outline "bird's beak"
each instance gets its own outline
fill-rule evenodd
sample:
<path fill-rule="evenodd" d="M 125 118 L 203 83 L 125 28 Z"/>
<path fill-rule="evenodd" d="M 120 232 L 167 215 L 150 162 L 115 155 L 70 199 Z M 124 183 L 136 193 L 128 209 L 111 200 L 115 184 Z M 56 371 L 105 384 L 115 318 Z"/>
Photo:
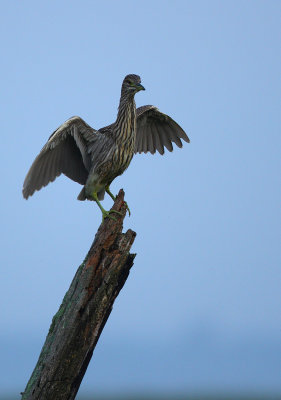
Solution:
<path fill-rule="evenodd" d="M 138 91 L 143 90 L 145 90 L 144 86 L 140 84 L 139 84 L 135 85 L 135 86 Z"/>

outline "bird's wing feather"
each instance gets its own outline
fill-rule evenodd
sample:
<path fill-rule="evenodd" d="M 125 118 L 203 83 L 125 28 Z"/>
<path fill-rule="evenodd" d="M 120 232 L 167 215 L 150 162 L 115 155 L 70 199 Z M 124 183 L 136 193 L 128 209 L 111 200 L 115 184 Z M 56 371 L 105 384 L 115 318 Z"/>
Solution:
<path fill-rule="evenodd" d="M 36 190 L 40 190 L 44 186 L 53 181 L 62 173 L 63 173 L 71 179 L 81 184 L 85 184 L 87 179 L 91 164 L 91 160 L 88 151 L 89 144 L 94 141 L 97 131 L 92 128 L 84 121 L 79 117 L 72 117 L 63 124 L 51 135 L 39 154 L 34 161 L 25 179 L 23 186 L 23 195 L 26 199 L 33 194 Z"/>
<path fill-rule="evenodd" d="M 137 108 L 137 126 L 135 148 L 135 153 L 150 152 L 154 154 L 156 150 L 161 154 L 164 154 L 164 146 L 170 151 L 173 151 L 172 141 L 179 147 L 182 147 L 181 139 L 187 142 L 191 141 L 181 127 L 169 116 L 159 111 L 157 107 L 150 105 Z"/>

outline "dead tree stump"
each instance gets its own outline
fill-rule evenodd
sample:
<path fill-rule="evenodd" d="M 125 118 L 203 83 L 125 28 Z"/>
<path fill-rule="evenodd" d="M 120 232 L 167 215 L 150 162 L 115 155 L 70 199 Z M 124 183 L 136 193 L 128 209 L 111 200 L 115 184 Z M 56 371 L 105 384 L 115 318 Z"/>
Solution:
<path fill-rule="evenodd" d="M 112 208 L 122 214 L 112 213 L 116 221 L 106 218 L 99 228 L 92 245 L 84 261 L 78 269 L 58 311 L 53 318 L 51 326 L 37 363 L 29 381 L 22 395 L 22 400 L 70 400 L 75 398 L 93 353 L 96 344 L 112 309 L 113 304 L 128 277 L 135 255 L 129 253 L 136 234 L 131 229 L 122 234 L 123 222 L 126 212 L 126 206 L 124 202 L 124 193 L 121 189 Z"/>

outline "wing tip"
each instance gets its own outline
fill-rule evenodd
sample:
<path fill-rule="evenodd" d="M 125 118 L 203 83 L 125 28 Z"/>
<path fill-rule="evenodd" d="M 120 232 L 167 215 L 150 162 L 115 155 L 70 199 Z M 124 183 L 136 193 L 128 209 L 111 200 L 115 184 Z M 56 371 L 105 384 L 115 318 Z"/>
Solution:
<path fill-rule="evenodd" d="M 27 200 L 32 194 L 28 192 L 24 187 L 22 190 L 22 194 L 24 199 Z"/>

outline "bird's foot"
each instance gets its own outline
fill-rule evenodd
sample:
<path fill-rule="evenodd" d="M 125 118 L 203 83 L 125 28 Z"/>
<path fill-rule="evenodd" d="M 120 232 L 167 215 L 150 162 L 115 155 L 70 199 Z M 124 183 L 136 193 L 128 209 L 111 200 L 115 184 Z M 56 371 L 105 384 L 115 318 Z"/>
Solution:
<path fill-rule="evenodd" d="M 131 212 L 128 205 L 126 201 L 124 201 L 124 203 L 128 212 L 129 216 L 131 216 Z"/>
<path fill-rule="evenodd" d="M 114 196 L 110 190 L 109 186 L 108 184 L 105 188 L 106 191 L 112 199 L 114 201 L 116 200 L 116 196 Z M 131 212 L 126 201 L 124 201 L 124 203 L 128 212 L 129 216 L 131 216 Z"/>
<path fill-rule="evenodd" d="M 122 213 L 118 211 L 114 210 L 110 210 L 110 211 L 103 210 L 102 213 L 102 222 L 103 222 L 105 218 L 109 218 L 115 220 L 113 221 L 117 221 L 116 218 L 115 218 L 111 215 L 109 214 L 114 213 L 121 215 L 122 215 Z"/>

